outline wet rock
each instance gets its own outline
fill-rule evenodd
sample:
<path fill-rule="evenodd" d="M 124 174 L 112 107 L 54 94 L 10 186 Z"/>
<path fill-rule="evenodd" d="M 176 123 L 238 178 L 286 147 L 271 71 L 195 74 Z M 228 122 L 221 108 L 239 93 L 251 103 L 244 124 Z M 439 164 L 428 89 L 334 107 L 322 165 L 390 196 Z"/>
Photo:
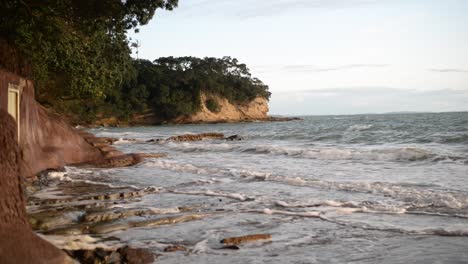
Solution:
<path fill-rule="evenodd" d="M 77 235 L 88 234 L 89 232 L 89 225 L 79 224 L 76 225 L 63 227 L 62 228 L 58 228 L 46 231 L 43 231 L 44 234 L 51 235 Z"/>
<path fill-rule="evenodd" d="M 184 246 L 180 245 L 171 245 L 173 246 L 169 246 L 164 249 L 164 252 L 172 252 L 181 251 L 185 251 L 189 250 Z"/>
<path fill-rule="evenodd" d="M 32 232 L 26 212 L 25 199 L 23 195 L 22 182 L 20 175 L 20 168 L 24 162 L 17 142 L 17 136 L 16 123 L 6 111 L 0 109 L 0 197 L 0 262 L 5 264 L 12 263 L 71 263 L 70 258 L 60 250 L 48 242 L 42 239 Z"/>
<path fill-rule="evenodd" d="M 156 260 L 154 254 L 147 250 L 138 248 L 132 248 L 127 246 L 118 250 L 118 251 L 122 257 L 122 259 L 124 263 L 135 264 L 143 264 L 152 263 Z"/>
<path fill-rule="evenodd" d="M 124 153 L 120 151 L 116 150 L 112 150 L 114 151 L 107 151 L 103 152 L 104 157 L 107 158 L 122 157 L 120 156 L 124 155 Z"/>
<path fill-rule="evenodd" d="M 271 240 L 271 235 L 269 234 L 252 234 L 254 235 L 249 235 L 237 237 L 232 237 L 226 238 L 220 241 L 222 244 L 231 245 L 237 245 L 245 243 L 258 241 L 265 240 Z"/>
<path fill-rule="evenodd" d="M 105 223 L 101 223 L 89 228 L 89 232 L 92 234 L 104 234 L 122 230 L 125 230 L 133 226 L 132 225 L 132 224 L 128 222 L 122 222 L 120 223 L 109 223 L 111 224 Z"/>
<path fill-rule="evenodd" d="M 151 226 L 156 226 L 174 224 L 191 221 L 201 219 L 205 217 L 205 215 L 199 214 L 188 214 L 190 215 L 185 215 L 173 217 L 169 217 L 154 219 L 149 220 L 145 221 L 135 222 L 132 223 L 132 226 L 136 227 Z"/>
<path fill-rule="evenodd" d="M 121 263 L 121 260 L 122 258 L 119 252 L 115 251 L 117 252 L 113 252 L 108 256 L 107 261 L 109 264 L 116 263 L 116 264 Z"/>
<path fill-rule="evenodd" d="M 266 119 L 265 120 L 265 121 L 274 122 L 283 122 L 296 121 L 300 121 L 304 119 L 297 117 L 275 117 L 271 116 Z"/>
<path fill-rule="evenodd" d="M 114 211 L 96 212 L 87 214 L 82 218 L 86 222 L 103 222 L 108 221 L 134 216 L 142 216 L 151 214 L 151 210 L 116 210 L 118 211 Z"/>
<path fill-rule="evenodd" d="M 185 142 L 190 141 L 200 141 L 206 139 L 224 139 L 224 134 L 220 133 L 203 133 L 201 134 L 189 134 L 177 136 L 174 136 L 167 139 L 169 141 Z"/>
<path fill-rule="evenodd" d="M 152 143 L 157 142 L 164 141 L 164 139 L 149 139 L 151 140 L 147 140 L 146 143 Z"/>
<path fill-rule="evenodd" d="M 125 154 L 123 155 L 117 156 L 94 162 L 93 165 L 97 166 L 98 167 L 105 168 L 124 167 L 133 166 L 143 161 L 142 157 L 138 155 L 134 154 Z"/>
<path fill-rule="evenodd" d="M 27 204 L 30 206 L 53 206 L 76 207 L 86 208 L 86 206 L 101 208 L 109 206 L 103 203 L 97 203 L 94 201 L 106 201 L 110 202 L 114 201 L 138 198 L 148 194 L 160 192 L 156 187 L 150 187 L 140 190 L 124 188 L 111 188 L 105 185 L 89 185 L 89 187 L 80 188 L 78 184 L 76 191 L 72 188 L 76 184 L 70 183 L 68 187 L 63 187 L 62 192 L 67 196 L 63 198 L 43 199 L 34 199 Z"/>
<path fill-rule="evenodd" d="M 107 145 L 99 148 L 101 152 L 106 152 L 114 151 L 118 150 L 114 147 Z"/>
<path fill-rule="evenodd" d="M 48 230 L 60 226 L 69 225 L 77 223 L 80 212 L 69 212 L 65 211 L 47 210 L 49 211 L 44 211 L 37 213 L 29 215 L 29 222 L 34 230 Z"/>
<path fill-rule="evenodd" d="M 89 229 L 90 233 L 95 234 L 104 234 L 112 232 L 121 230 L 125 230 L 132 227 L 146 227 L 166 225 L 174 224 L 191 221 L 202 219 L 205 215 L 195 214 L 186 215 L 171 217 L 165 217 L 147 220 L 141 221 L 124 222 L 112 223 L 100 223 L 93 226 Z"/>
<path fill-rule="evenodd" d="M 227 245 L 229 246 L 225 246 L 220 249 L 236 250 L 239 250 L 240 248 L 238 246 L 234 245 Z"/>
<path fill-rule="evenodd" d="M 140 156 L 142 158 L 162 158 L 167 157 L 167 154 L 163 153 L 137 153 L 136 155 Z"/>
<path fill-rule="evenodd" d="M 122 263 L 135 264 L 143 264 L 152 263 L 156 260 L 154 254 L 149 251 L 145 249 L 133 248 L 127 246 L 114 250 L 107 250 L 102 248 L 98 248 L 91 250 L 65 250 L 66 253 L 73 258 L 84 264 L 118 264 Z"/>
<path fill-rule="evenodd" d="M 230 141 L 240 141 L 244 139 L 238 135 L 233 135 L 231 136 L 230 136 L 226 138 L 225 139 L 225 140 Z"/>

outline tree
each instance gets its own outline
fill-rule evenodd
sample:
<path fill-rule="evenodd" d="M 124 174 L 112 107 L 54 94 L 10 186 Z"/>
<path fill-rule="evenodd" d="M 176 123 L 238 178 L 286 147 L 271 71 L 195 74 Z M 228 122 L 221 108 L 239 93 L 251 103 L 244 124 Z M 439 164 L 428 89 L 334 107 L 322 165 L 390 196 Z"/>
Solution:
<path fill-rule="evenodd" d="M 37 99 L 43 102 L 49 102 L 55 100 L 89 100 L 93 98 L 102 99 L 133 77 L 134 72 L 126 34 L 130 29 L 138 30 L 139 26 L 146 24 L 151 20 L 157 9 L 164 9 L 171 10 L 177 6 L 179 0 L 47 0 L 0 0 L 0 36 L 18 49 L 31 66 L 33 71 L 32 77 L 36 85 Z"/>

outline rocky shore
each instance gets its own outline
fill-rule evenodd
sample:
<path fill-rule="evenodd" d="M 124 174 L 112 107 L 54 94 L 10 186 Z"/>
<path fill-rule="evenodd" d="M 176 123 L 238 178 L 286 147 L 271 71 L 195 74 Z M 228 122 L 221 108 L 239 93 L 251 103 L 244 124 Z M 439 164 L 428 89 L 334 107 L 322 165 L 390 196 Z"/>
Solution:
<path fill-rule="evenodd" d="M 153 187 L 140 188 L 133 186 L 115 186 L 111 184 L 94 182 L 90 179 L 70 179 L 65 171 L 48 170 L 40 174 L 26 185 L 27 200 L 26 205 L 29 223 L 34 231 L 41 235 L 41 237 L 58 247 L 70 257 L 82 263 L 152 263 L 157 260 L 158 256 L 175 252 L 183 252 L 190 253 L 193 249 L 193 245 L 181 244 L 174 237 L 174 243 L 169 243 L 156 251 L 129 246 L 113 236 L 114 232 L 122 231 L 134 228 L 153 228 L 201 220 L 219 213 L 208 208 L 182 205 L 166 208 L 141 207 L 139 203 L 145 196 L 172 191 Z M 272 237 L 267 234 L 248 234 L 241 237 L 232 237 L 223 239 L 219 245 L 219 250 L 238 250 L 241 244 L 257 241 L 269 241 Z M 204 133 L 174 136 L 161 140 L 172 141 L 227 140 L 242 140 L 239 136 L 235 135 L 227 137 L 219 133 Z M 99 148 L 104 152 L 110 153 L 109 158 L 127 156 L 110 145 L 117 140 L 112 138 L 98 138 L 85 132 L 80 132 L 88 142 Z M 140 161 L 145 158 L 159 158 L 164 154 L 133 154 Z M 89 167 L 98 171 L 102 164 L 98 162 L 79 165 Z"/>

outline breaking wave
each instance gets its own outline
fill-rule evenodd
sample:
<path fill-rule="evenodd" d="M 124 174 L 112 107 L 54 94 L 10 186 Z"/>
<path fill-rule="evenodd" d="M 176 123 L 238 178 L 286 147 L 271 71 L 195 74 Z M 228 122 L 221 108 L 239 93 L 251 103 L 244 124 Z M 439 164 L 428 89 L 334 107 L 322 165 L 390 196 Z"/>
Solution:
<path fill-rule="evenodd" d="M 278 155 L 307 159 L 326 160 L 345 160 L 368 161 L 406 162 L 425 161 L 431 161 L 435 162 L 442 161 L 459 161 L 468 160 L 468 157 L 453 156 L 437 154 L 430 150 L 416 147 L 382 147 L 378 148 L 364 147 L 357 148 L 331 147 L 314 147 L 312 146 L 302 147 L 275 145 L 257 145 L 249 146 L 241 144 L 230 144 L 226 143 L 218 144 L 203 143 L 205 144 L 193 143 L 176 143 L 171 142 L 167 143 L 161 143 L 161 145 L 170 149 L 187 153 L 196 152 L 233 152 L 257 154 Z"/>

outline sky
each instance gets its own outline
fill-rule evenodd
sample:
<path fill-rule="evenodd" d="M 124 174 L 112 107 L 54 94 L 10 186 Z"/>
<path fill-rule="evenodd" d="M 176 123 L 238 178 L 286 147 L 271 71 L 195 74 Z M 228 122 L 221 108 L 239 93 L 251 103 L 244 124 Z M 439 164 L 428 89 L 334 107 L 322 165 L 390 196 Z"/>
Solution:
<path fill-rule="evenodd" d="M 171 12 L 159 10 L 151 22 L 141 28 L 139 33 L 129 35 L 132 39 L 141 41 L 138 57 L 152 60 L 163 56 L 234 57 L 248 66 L 252 73 L 270 87 L 272 94 L 270 101 L 270 115 L 328 115 L 395 112 L 404 111 L 427 112 L 468 111 L 468 0 L 235 0 L 179 0 L 179 7 Z"/>

